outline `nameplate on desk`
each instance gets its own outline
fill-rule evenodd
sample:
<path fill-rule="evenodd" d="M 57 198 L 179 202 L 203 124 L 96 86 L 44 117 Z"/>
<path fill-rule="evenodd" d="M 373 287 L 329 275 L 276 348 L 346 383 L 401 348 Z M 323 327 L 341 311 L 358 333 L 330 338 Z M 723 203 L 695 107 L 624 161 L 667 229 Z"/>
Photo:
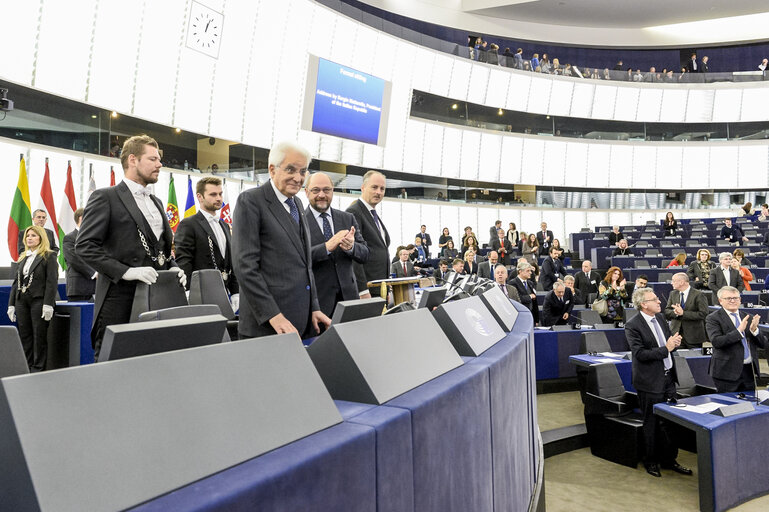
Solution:
<path fill-rule="evenodd" d="M 755 409 L 753 403 L 749 402 L 742 402 L 731 405 L 723 406 L 716 409 L 709 414 L 711 414 L 722 417 L 730 417 L 741 414 L 754 411 Z"/>

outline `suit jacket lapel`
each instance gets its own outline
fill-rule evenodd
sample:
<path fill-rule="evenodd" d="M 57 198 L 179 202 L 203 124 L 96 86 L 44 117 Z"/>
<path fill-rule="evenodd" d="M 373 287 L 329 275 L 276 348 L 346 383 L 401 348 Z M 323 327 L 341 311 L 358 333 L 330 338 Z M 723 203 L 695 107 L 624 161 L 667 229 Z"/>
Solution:
<path fill-rule="evenodd" d="M 364 217 L 368 223 L 370 223 L 372 228 L 378 236 L 378 238 L 382 241 L 383 245 L 387 246 L 386 240 L 383 238 L 382 234 L 366 204 L 361 201 L 363 200 L 358 200 L 358 205 L 361 210 L 365 212 Z M 383 224 L 381 224 L 384 231 L 386 232 Z"/>
<path fill-rule="evenodd" d="M 289 238 L 300 254 L 305 255 L 305 250 L 299 237 L 299 233 L 294 228 L 293 224 L 289 224 L 289 222 L 294 223 L 294 219 L 285 209 L 282 203 L 280 203 L 271 185 L 265 185 L 265 197 L 269 203 L 269 209 L 276 219 L 281 227 L 287 234 Z M 300 224 L 303 218 L 303 213 L 297 205 L 300 217 Z"/>
<path fill-rule="evenodd" d="M 133 196 L 133 195 L 127 185 L 123 182 L 122 182 L 115 187 L 119 198 L 130 215 L 147 240 L 153 244 L 157 243 L 157 239 L 151 229 L 147 230 L 146 228 L 148 224 L 142 213 L 139 209 Z M 157 198 L 153 198 L 153 202 L 157 207 Z M 164 225 L 164 230 L 167 225 L 167 221 Z M 167 238 L 170 240 L 173 238 Z"/>
<path fill-rule="evenodd" d="M 193 218 L 196 220 L 214 245 L 218 247 L 218 241 L 208 221 L 201 210 Z M 219 250 L 213 250 L 214 262 L 216 265 L 221 267 L 221 264 L 226 256 L 226 247 Z"/>

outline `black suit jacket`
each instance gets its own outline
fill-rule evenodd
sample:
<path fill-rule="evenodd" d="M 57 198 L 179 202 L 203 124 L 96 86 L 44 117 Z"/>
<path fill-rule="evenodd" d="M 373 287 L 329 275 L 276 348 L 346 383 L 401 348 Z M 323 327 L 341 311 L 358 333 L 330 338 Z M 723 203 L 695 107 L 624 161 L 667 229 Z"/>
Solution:
<path fill-rule="evenodd" d="M 744 291 L 744 283 L 739 271 L 729 268 L 730 276 L 729 282 L 727 283 L 720 265 L 719 264 L 716 268 L 710 271 L 708 286 L 713 293 L 717 293 L 720 288 L 724 286 L 732 286 L 736 288 L 740 291 Z"/>
<path fill-rule="evenodd" d="M 667 347 L 659 345 L 656 337 L 647 323 L 645 317 L 640 312 L 625 324 L 625 335 L 632 353 L 632 382 L 637 391 L 651 393 L 664 393 L 665 375 L 664 361 L 669 353 Z M 662 314 L 660 313 L 655 315 L 664 337 L 663 343 L 671 336 L 670 329 Z M 678 382 L 674 363 L 672 367 L 675 382 Z"/>
<path fill-rule="evenodd" d="M 681 292 L 673 290 L 668 298 L 668 301 L 664 311 L 666 319 L 670 320 L 670 330 L 674 333 L 678 332 L 681 336 L 685 347 L 700 347 L 703 342 L 707 340 L 705 330 L 705 319 L 709 313 L 707 300 L 704 295 L 699 291 L 690 286 L 687 298 L 683 310 L 683 316 L 679 317 L 674 312 L 673 306 L 680 303 L 680 296 Z"/>
<path fill-rule="evenodd" d="M 578 289 L 586 302 L 589 294 L 598 292 L 598 285 L 600 284 L 601 280 L 600 274 L 594 270 L 590 270 L 589 279 L 584 272 L 580 271 L 574 274 L 575 282 L 575 289 Z"/>
<path fill-rule="evenodd" d="M 390 239 L 389 234 L 380 217 L 380 222 L 385 235 L 383 239 L 370 212 L 362 201 L 356 200 L 345 210 L 354 216 L 364 240 L 369 250 L 369 256 L 366 263 L 354 263 L 354 270 L 359 293 L 368 289 L 367 285 L 369 281 L 388 278 L 390 273 L 390 266 L 389 251 Z"/>
<path fill-rule="evenodd" d="M 568 322 L 563 319 L 563 315 L 572 311 L 574 304 L 573 294 L 569 288 L 565 288 L 564 296 L 562 301 L 556 296 L 554 291 L 551 290 L 545 297 L 543 305 L 541 326 L 564 325 Z"/>
<path fill-rule="evenodd" d="M 203 213 L 199 211 L 194 216 L 183 219 L 178 225 L 175 237 L 175 258 L 177 263 L 184 271 L 187 277 L 187 288 L 189 289 L 192 273 L 197 270 L 206 269 L 216 269 L 229 272 L 229 277 L 225 282 L 225 286 L 231 294 L 239 293 L 238 281 L 233 271 L 232 256 L 232 244 L 230 228 L 223 220 L 219 219 L 219 226 L 224 233 L 226 242 L 225 255 L 221 255 L 216 236 Z M 210 240 L 212 245 L 208 245 Z"/>
<path fill-rule="evenodd" d="M 96 280 L 92 279 L 95 271 L 91 266 L 85 263 L 75 250 L 76 241 L 79 231 L 75 229 L 63 238 L 62 249 L 67 266 L 66 273 L 66 290 L 68 296 L 89 296 L 94 294 L 96 286 Z"/>
<path fill-rule="evenodd" d="M 56 253 L 50 252 L 44 258 L 38 255 L 32 263 L 29 274 L 31 274 L 31 282 L 25 294 L 35 298 L 43 298 L 43 305 L 55 306 L 55 302 L 57 294 L 58 274 L 58 265 Z M 11 287 L 8 306 L 15 306 L 16 302 L 21 295 L 19 283 L 29 283 L 29 278 L 23 281 L 22 274 L 26 258 L 16 265 L 16 276 Z"/>
<path fill-rule="evenodd" d="M 365 241 L 360 233 L 358 225 L 353 215 L 344 211 L 330 208 L 331 217 L 333 228 L 337 232 L 351 227 L 355 227 L 355 243 L 350 254 L 338 247 L 330 253 L 325 248 L 325 237 L 318 224 L 309 205 L 305 212 L 310 234 L 312 267 L 316 285 L 319 305 L 322 312 L 331 318 L 337 302 L 337 295 L 341 292 L 342 300 L 351 300 L 360 298 L 353 268 L 354 262 L 364 263 L 368 260 L 369 251 Z"/>
<path fill-rule="evenodd" d="M 633 255 L 632 249 L 628 248 L 624 249 L 620 249 L 618 246 L 617 248 L 615 248 L 612 255 L 614 256 L 625 255 Z"/>
<path fill-rule="evenodd" d="M 396 278 L 411 277 L 416 276 L 417 274 L 411 261 L 409 260 L 406 261 L 406 265 L 407 273 L 404 274 L 403 267 L 403 263 L 399 260 L 391 264 L 391 273 L 395 274 Z"/>
<path fill-rule="evenodd" d="M 233 218 L 233 261 L 235 273 L 239 276 L 240 297 L 239 332 L 241 339 L 268 335 L 276 333 L 269 323 L 270 319 L 281 313 L 302 334 L 306 330 L 312 312 L 320 310 L 312 271 L 311 244 L 303 206 L 298 198 L 293 197 L 299 214 L 299 226 L 277 197 L 270 182 L 260 187 L 247 190 L 239 195 Z"/>
<path fill-rule="evenodd" d="M 479 269 L 479 264 L 474 262 L 470 263 L 469 264 L 466 260 L 464 263 L 464 273 L 467 274 L 477 274 L 477 273 Z"/>
<path fill-rule="evenodd" d="M 58 237 L 54 235 L 53 231 L 47 228 L 44 228 L 49 242 L 49 247 L 54 253 L 58 254 L 59 248 L 57 243 Z M 19 256 L 23 255 L 24 249 L 24 241 L 23 239 L 25 230 L 21 230 L 18 235 L 17 248 Z"/>
<path fill-rule="evenodd" d="M 477 273 L 479 277 L 485 278 L 489 279 L 494 280 L 494 272 L 492 271 L 490 262 L 487 260 L 478 264 L 478 269 Z M 501 263 L 497 262 L 494 266 L 498 265 Z"/>
<path fill-rule="evenodd" d="M 517 276 L 508 282 L 508 284 L 514 287 L 518 293 L 520 299 L 520 303 L 528 308 L 532 313 L 535 324 L 539 319 L 539 308 L 536 299 L 533 299 L 529 296 L 533 293 L 536 293 L 536 283 L 532 280 L 527 280 L 528 291 L 522 282 Z"/>
<path fill-rule="evenodd" d="M 173 239 L 173 233 L 168 222 L 163 206 L 159 199 L 152 194 L 151 198 L 162 215 L 163 229 L 161 241 L 157 240 L 138 207 L 132 193 L 124 181 L 115 186 L 98 189 L 92 193 L 86 206 L 75 247 L 76 253 L 89 265 L 99 273 L 97 280 L 94 313 L 94 319 L 98 318 L 99 312 L 112 282 L 116 284 L 130 267 L 150 266 L 162 271 L 178 265 L 170 256 Z M 139 236 L 137 228 L 141 230 L 151 251 L 162 250 L 167 259 L 164 265 L 160 266 L 148 257 Z"/>
<path fill-rule="evenodd" d="M 708 338 L 713 346 L 713 352 L 710 364 L 710 375 L 714 378 L 730 381 L 735 381 L 740 378 L 743 366 L 744 356 L 744 349 L 742 343 L 742 337 L 736 327 L 732 318 L 724 309 L 720 308 L 708 315 L 705 322 Z M 758 336 L 754 336 L 749 330 L 749 324 L 745 334 L 751 354 L 755 375 L 759 372 L 758 356 L 756 345 L 766 349 L 767 344 L 765 335 L 759 331 Z M 742 319 L 744 315 L 740 314 L 738 318 Z"/>
<path fill-rule="evenodd" d="M 546 230 L 546 237 L 543 237 L 543 233 L 541 230 L 536 232 L 536 237 L 538 241 L 540 249 L 539 254 L 542 255 L 547 255 L 549 252 L 549 248 L 553 241 L 553 234 L 551 230 Z"/>
<path fill-rule="evenodd" d="M 621 232 L 617 234 L 612 231 L 613 232 L 610 232 L 608 237 L 610 245 L 614 245 L 620 240 L 625 238 L 623 233 Z"/>
<path fill-rule="evenodd" d="M 512 245 L 509 240 L 505 236 L 501 241 L 498 237 L 492 240 L 491 247 L 493 251 L 497 251 L 499 255 L 499 262 L 505 265 L 510 265 L 510 255 L 512 251 Z M 503 252 L 503 247 L 504 249 L 504 255 Z"/>
<path fill-rule="evenodd" d="M 558 279 L 562 279 L 567 274 L 564 266 L 560 259 L 556 258 L 555 260 L 548 256 L 543 262 L 540 273 L 540 278 L 543 283 L 543 290 L 548 291 L 552 290 L 554 284 Z"/>

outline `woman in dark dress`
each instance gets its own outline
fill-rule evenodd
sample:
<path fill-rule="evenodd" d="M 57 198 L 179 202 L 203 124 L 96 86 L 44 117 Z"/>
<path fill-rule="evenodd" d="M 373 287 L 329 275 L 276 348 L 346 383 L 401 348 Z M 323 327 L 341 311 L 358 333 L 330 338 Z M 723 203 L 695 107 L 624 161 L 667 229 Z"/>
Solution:
<path fill-rule="evenodd" d="M 678 224 L 674 217 L 673 213 L 669 211 L 666 215 L 663 225 L 664 232 L 662 233 L 666 237 L 675 236 L 678 229 Z"/>
<path fill-rule="evenodd" d="M 607 301 L 608 310 L 606 315 L 601 317 L 603 323 L 618 323 L 624 320 L 624 303 L 627 302 L 628 296 L 625 286 L 626 281 L 620 268 L 613 265 L 607 272 L 604 279 L 599 286 L 599 298 Z"/>

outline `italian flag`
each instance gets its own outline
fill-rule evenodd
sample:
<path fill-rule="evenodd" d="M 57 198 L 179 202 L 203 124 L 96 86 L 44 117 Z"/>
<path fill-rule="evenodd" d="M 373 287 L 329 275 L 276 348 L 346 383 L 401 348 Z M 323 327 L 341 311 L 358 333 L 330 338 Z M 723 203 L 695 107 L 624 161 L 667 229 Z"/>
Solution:
<path fill-rule="evenodd" d="M 74 218 L 74 213 L 77 208 L 75 191 L 72 179 L 72 174 L 71 161 L 68 161 L 67 175 L 64 192 L 59 210 L 59 221 L 58 228 L 59 248 L 63 247 L 63 237 L 77 228 Z M 59 251 L 59 263 L 62 269 L 66 270 L 67 268 L 62 249 Z"/>
<path fill-rule="evenodd" d="M 20 168 L 17 186 L 12 204 L 8 226 L 8 248 L 13 261 L 18 261 L 19 256 L 17 246 L 19 233 L 23 232 L 26 228 L 32 225 L 29 190 L 26 168 L 23 153 L 20 156 Z"/>

